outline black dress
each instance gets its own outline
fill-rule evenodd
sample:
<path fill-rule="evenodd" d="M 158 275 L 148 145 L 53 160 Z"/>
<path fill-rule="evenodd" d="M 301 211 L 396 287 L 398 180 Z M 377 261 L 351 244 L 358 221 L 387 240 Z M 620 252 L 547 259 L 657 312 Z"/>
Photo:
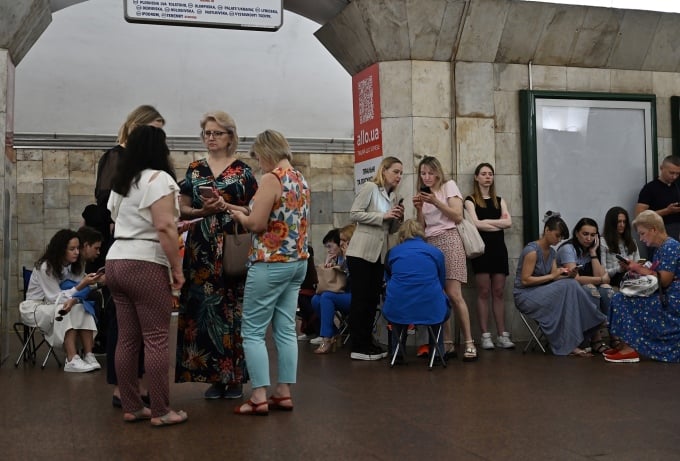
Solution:
<path fill-rule="evenodd" d="M 489 232 L 479 230 L 481 236 L 485 244 L 485 251 L 483 255 L 470 260 L 473 271 L 477 274 L 482 273 L 509 275 L 508 254 L 504 239 L 504 230 Z M 499 208 L 495 208 L 491 198 L 485 199 L 486 207 L 482 208 L 475 204 L 475 210 L 478 220 L 493 219 L 500 219 L 501 215 L 501 197 L 497 197 Z M 474 203 L 473 197 L 469 196 L 465 199 Z"/>

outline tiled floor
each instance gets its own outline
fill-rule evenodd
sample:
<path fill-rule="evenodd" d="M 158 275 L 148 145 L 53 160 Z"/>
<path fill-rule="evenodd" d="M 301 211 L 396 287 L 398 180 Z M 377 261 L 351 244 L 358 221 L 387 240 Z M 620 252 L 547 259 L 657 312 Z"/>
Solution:
<path fill-rule="evenodd" d="M 6 460 L 135 460 L 139 459 L 160 460 L 502 460 L 680 460 L 680 400 L 679 396 L 680 366 L 646 361 L 637 364 L 606 364 L 600 356 L 587 359 L 549 356 L 536 352 L 523 355 L 521 350 L 482 352 L 479 362 L 468 364 L 454 359 L 445 370 L 440 367 L 428 372 L 425 362 L 411 357 L 409 364 L 389 369 L 387 362 L 356 362 L 349 360 L 347 348 L 326 356 L 316 356 L 308 344 L 300 345 L 299 384 L 294 387 L 295 412 L 279 412 L 256 418 L 233 415 L 234 400 L 206 401 L 201 397 L 206 385 L 184 384 L 171 386 L 173 408 L 187 410 L 190 419 L 185 425 L 153 429 L 148 423 L 125 424 L 120 411 L 111 406 L 111 390 L 102 371 L 84 375 L 63 373 L 52 360 L 45 370 L 27 365 L 13 366 L 14 351 L 0 369 L 0 458 Z"/>

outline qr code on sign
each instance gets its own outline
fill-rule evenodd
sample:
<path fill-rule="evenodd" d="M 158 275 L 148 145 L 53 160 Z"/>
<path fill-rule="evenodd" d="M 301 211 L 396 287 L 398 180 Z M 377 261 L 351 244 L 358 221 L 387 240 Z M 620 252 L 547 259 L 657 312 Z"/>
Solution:
<path fill-rule="evenodd" d="M 359 104 L 359 123 L 362 124 L 373 119 L 374 115 L 373 88 L 373 77 L 371 76 L 363 80 L 359 81 L 358 86 L 359 96 L 358 100 Z"/>

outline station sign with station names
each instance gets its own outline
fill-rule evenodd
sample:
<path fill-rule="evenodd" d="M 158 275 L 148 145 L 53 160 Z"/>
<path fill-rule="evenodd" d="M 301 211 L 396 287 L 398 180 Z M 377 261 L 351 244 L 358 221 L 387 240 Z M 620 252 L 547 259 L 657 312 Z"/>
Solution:
<path fill-rule="evenodd" d="M 154 24 L 221 28 L 248 29 L 270 31 L 277 31 L 283 25 L 283 0 L 195 0 L 189 1 L 167 0 L 124 0 L 125 20 L 131 22 Z"/>

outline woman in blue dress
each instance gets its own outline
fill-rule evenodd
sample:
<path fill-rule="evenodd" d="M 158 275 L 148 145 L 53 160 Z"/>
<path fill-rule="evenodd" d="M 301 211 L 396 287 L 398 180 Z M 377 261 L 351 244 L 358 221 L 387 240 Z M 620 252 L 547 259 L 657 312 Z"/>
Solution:
<path fill-rule="evenodd" d="M 646 267 L 632 260 L 625 266 L 629 271 L 642 275 L 655 275 L 664 294 L 663 298 L 656 293 L 646 297 L 628 297 L 619 292 L 614 295 L 611 306 L 612 316 L 610 331 L 622 340 L 616 348 L 605 354 L 605 359 L 609 362 L 621 362 L 626 363 L 639 362 L 641 355 L 660 361 L 671 362 L 680 362 L 680 278 L 680 243 L 667 235 L 662 218 L 654 211 L 649 210 L 641 212 L 633 222 L 641 242 L 650 247 L 658 248 L 654 253 L 652 267 Z"/>
<path fill-rule="evenodd" d="M 583 341 L 597 331 L 607 318 L 599 310 L 593 298 L 584 291 L 575 279 L 577 271 L 556 266 L 556 252 L 552 247 L 568 235 L 568 228 L 560 216 L 553 216 L 546 221 L 543 234 L 539 240 L 529 243 L 521 253 L 517 269 L 513 294 L 518 310 L 536 321 L 547 338 L 555 355 L 572 355 L 580 357 L 588 357 L 593 355 L 578 347 Z"/>

